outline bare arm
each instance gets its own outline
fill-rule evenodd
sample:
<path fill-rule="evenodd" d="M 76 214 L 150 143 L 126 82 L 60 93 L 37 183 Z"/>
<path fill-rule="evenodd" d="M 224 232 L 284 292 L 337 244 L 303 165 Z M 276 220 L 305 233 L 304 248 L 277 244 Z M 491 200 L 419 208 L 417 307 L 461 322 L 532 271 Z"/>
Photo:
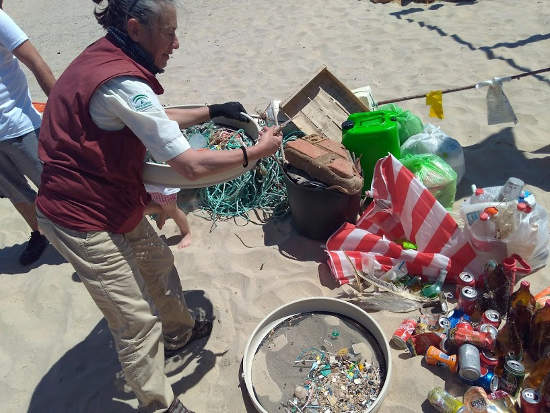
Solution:
<path fill-rule="evenodd" d="M 29 40 L 27 40 L 13 50 L 13 54 L 31 70 L 45 94 L 48 96 L 56 80 L 50 68 Z"/>
<path fill-rule="evenodd" d="M 243 164 L 243 153 L 241 149 L 217 151 L 213 150 L 197 150 L 189 149 L 167 162 L 172 167 L 179 173 L 190 180 L 194 180 Z M 247 148 L 247 154 L 249 162 L 253 162 L 258 160 L 263 157 L 268 156 L 276 152 L 280 145 L 282 138 L 281 133 L 274 128 L 265 128 L 260 134 L 259 142 L 255 145 Z"/>
<path fill-rule="evenodd" d="M 179 108 L 174 108 L 166 109 L 167 116 L 172 120 L 176 121 L 181 129 L 184 129 L 190 126 L 206 122 L 210 119 L 209 112 L 209 108 L 206 106 L 202 107 L 189 109 Z"/>

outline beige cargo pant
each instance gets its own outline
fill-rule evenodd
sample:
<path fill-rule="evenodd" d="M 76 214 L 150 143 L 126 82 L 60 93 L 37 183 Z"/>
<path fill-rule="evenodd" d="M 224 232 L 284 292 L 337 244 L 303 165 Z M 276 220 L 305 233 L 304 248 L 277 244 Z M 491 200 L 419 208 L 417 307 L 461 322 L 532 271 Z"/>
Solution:
<path fill-rule="evenodd" d="M 37 209 L 39 228 L 58 251 L 73 267 L 107 321 L 115 342 L 120 362 L 127 382 L 135 393 L 140 403 L 140 412 L 163 412 L 169 407 L 175 397 L 164 371 L 164 345 L 175 347 L 184 343 L 189 339 L 194 323 L 185 302 L 179 277 L 175 268 L 173 256 L 169 248 L 159 237 L 146 219 L 142 219 L 134 230 L 125 234 L 117 234 L 106 232 L 81 232 L 62 227 L 52 222 Z"/>

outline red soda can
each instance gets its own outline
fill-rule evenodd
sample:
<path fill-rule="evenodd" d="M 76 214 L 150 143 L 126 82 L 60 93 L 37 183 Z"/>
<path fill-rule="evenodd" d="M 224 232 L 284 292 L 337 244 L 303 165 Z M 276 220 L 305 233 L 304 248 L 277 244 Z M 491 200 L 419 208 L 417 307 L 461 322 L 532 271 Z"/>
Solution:
<path fill-rule="evenodd" d="M 479 327 L 479 331 L 482 332 L 490 333 L 494 340 L 496 340 L 496 339 L 498 332 L 497 328 L 490 324 L 483 324 Z"/>
<path fill-rule="evenodd" d="M 492 353 L 488 351 L 484 351 L 480 352 L 480 358 L 481 366 L 487 368 L 487 369 L 492 371 L 497 367 L 498 363 L 498 358 Z"/>
<path fill-rule="evenodd" d="M 457 300 L 460 296 L 461 291 L 463 287 L 468 286 L 474 288 L 476 283 L 475 279 L 471 273 L 465 272 L 461 272 L 457 278 L 455 293 L 455 296 Z"/>
<path fill-rule="evenodd" d="M 472 325 L 469 321 L 465 320 L 463 320 L 458 323 L 457 324 L 455 328 L 464 330 L 473 331 L 474 329 Z"/>
<path fill-rule="evenodd" d="M 542 402 L 540 394 L 536 389 L 530 388 L 524 388 L 521 393 L 521 413 L 538 413 L 542 412 Z"/>
<path fill-rule="evenodd" d="M 456 329 L 451 335 L 451 340 L 454 345 L 459 347 L 464 344 L 467 343 L 471 344 L 477 347 L 481 350 L 487 350 L 492 351 L 494 347 L 495 340 L 490 333 L 481 332 L 477 331 L 472 331 L 464 329 Z"/>
<path fill-rule="evenodd" d="M 465 314 L 471 315 L 475 308 L 476 303 L 478 296 L 478 292 L 474 287 L 466 286 L 461 289 L 460 295 L 458 298 L 458 306 Z"/>
<path fill-rule="evenodd" d="M 406 349 L 407 347 L 406 342 L 412 335 L 417 325 L 417 321 L 413 319 L 405 319 L 394 333 L 390 341 L 393 346 L 398 349 Z"/>
<path fill-rule="evenodd" d="M 501 324 L 501 320 L 500 315 L 498 311 L 492 309 L 488 309 L 483 313 L 481 321 L 482 324 L 488 324 L 493 325 L 497 330 Z"/>

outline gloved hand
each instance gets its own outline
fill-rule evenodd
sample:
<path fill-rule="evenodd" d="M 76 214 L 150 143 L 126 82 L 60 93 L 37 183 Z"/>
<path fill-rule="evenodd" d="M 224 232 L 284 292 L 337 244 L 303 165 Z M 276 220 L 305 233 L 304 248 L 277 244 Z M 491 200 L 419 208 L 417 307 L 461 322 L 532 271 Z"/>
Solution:
<path fill-rule="evenodd" d="M 215 117 L 222 116 L 240 121 L 249 122 L 249 118 L 248 118 L 241 114 L 241 112 L 247 113 L 241 103 L 237 102 L 226 102 L 228 103 L 208 105 L 209 113 L 211 119 Z"/>

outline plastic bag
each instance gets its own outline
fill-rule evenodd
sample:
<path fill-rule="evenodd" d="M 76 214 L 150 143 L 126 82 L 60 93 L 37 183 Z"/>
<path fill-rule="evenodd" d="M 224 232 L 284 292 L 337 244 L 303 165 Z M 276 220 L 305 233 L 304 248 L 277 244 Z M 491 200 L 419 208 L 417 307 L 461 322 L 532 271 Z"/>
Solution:
<path fill-rule="evenodd" d="M 455 199 L 457 180 L 457 175 L 451 166 L 437 155 L 429 154 L 407 155 L 401 159 L 402 164 L 415 174 L 415 175 L 441 204 L 448 209 L 452 208 Z"/>
<path fill-rule="evenodd" d="M 491 259 L 500 262 L 505 258 L 515 254 L 521 256 L 530 266 L 533 271 L 545 265 L 549 254 L 548 245 L 550 239 L 547 211 L 534 200 L 534 196 L 530 194 L 531 202 L 528 211 L 518 209 L 518 200 L 499 202 L 495 200 L 486 202 L 475 202 L 473 194 L 469 199 L 465 200 L 460 209 L 461 214 L 464 220 L 464 231 L 469 241 L 475 249 L 478 256 L 483 257 L 485 263 Z M 488 219 L 480 219 L 480 217 L 487 208 L 496 208 L 499 212 Z M 484 188 L 485 192 L 499 193 L 503 187 Z"/>
<path fill-rule="evenodd" d="M 381 105 L 377 110 L 387 110 L 392 111 L 396 113 L 400 143 L 402 145 L 410 137 L 417 134 L 423 132 L 424 128 L 423 124 L 420 118 L 408 110 L 404 110 L 396 104 L 390 103 L 389 104 Z"/>
<path fill-rule="evenodd" d="M 453 168 L 457 175 L 457 185 L 465 174 L 465 163 L 463 150 L 458 141 L 445 134 L 440 128 L 430 124 L 426 124 L 422 133 L 411 136 L 401 147 L 401 152 L 402 156 L 409 154 L 423 154 L 427 153 L 436 154 L 448 163 Z"/>

